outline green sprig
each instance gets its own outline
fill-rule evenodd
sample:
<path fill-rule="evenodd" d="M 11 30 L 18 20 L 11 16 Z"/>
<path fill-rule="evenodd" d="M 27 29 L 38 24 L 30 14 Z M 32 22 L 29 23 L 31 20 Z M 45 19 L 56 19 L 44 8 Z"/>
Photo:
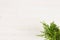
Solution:
<path fill-rule="evenodd" d="M 42 31 L 43 35 L 41 34 L 37 36 L 43 37 L 43 36 L 48 40 L 60 40 L 60 30 L 58 26 L 53 22 L 51 22 L 49 26 L 48 24 L 44 22 L 40 22 L 43 24 L 44 31 L 43 32 Z"/>

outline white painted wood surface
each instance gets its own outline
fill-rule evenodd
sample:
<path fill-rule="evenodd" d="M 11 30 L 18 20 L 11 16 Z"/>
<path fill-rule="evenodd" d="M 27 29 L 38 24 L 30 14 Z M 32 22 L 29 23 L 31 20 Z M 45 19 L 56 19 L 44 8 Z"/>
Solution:
<path fill-rule="evenodd" d="M 0 40 L 43 40 L 43 38 L 42 38 L 35 36 L 39 34 L 41 30 L 43 30 L 42 26 L 40 22 L 42 21 L 46 21 L 48 24 L 53 21 L 56 21 L 54 22 L 58 25 L 60 25 L 60 0 L 0 0 Z"/>

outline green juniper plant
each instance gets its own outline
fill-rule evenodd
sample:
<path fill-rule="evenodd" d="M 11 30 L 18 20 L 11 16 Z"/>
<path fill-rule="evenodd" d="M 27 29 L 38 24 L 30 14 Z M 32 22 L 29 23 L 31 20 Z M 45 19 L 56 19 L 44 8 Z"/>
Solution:
<path fill-rule="evenodd" d="M 42 22 L 44 30 L 44 31 L 41 32 L 43 33 L 37 36 L 42 36 L 43 37 L 47 40 L 60 40 L 60 30 L 58 26 L 53 22 L 49 23 L 51 24 L 49 25 L 44 22 Z"/>

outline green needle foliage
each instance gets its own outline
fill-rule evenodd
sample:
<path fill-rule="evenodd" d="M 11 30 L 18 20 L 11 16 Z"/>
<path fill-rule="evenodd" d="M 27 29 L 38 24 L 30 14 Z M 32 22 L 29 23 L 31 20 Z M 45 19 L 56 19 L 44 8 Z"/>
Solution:
<path fill-rule="evenodd" d="M 45 24 L 47 23 L 42 22 L 44 30 L 45 31 L 41 32 L 43 33 L 37 36 L 41 36 L 45 38 L 47 39 L 45 40 L 60 40 L 60 31 L 59 27 L 53 22 L 49 24 L 51 25 Z"/>

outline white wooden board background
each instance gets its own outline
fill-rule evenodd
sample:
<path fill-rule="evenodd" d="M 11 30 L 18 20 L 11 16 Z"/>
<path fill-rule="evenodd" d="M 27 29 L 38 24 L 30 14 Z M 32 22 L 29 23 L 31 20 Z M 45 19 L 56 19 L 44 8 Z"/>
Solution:
<path fill-rule="evenodd" d="M 44 21 L 43 20 L 47 22 L 48 24 L 53 21 L 56 21 L 54 22 L 58 25 L 60 25 L 60 0 L 0 0 L 0 40 L 42 40 L 44 39 L 36 36 L 36 35 L 40 33 L 40 32 L 42 29 L 43 31 L 42 26 L 40 22 L 40 21 Z"/>

